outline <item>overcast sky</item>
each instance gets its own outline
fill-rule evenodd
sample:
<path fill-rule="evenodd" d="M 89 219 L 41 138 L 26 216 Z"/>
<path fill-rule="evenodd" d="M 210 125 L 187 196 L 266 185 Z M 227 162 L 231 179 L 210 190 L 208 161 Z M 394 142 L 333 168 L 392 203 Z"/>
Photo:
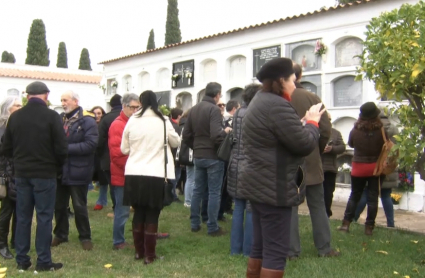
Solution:
<path fill-rule="evenodd" d="M 156 47 L 163 46 L 164 42 L 167 7 L 167 0 L 26 0 L 0 0 L 0 7 L 2 11 L 0 18 L 0 53 L 5 50 L 14 54 L 18 64 L 25 64 L 27 41 L 33 19 L 42 19 L 46 27 L 47 43 L 50 50 L 50 67 L 56 67 L 58 46 L 61 41 L 66 43 L 68 55 L 68 68 L 77 69 L 81 50 L 86 47 L 89 51 L 93 70 L 102 71 L 102 66 L 96 64 L 102 61 L 126 55 L 145 51 L 150 30 L 154 29 Z M 331 6 L 335 5 L 335 0 L 300 0 L 294 1 L 280 0 L 178 0 L 180 26 L 183 41 L 237 28 L 299 14 L 319 9 L 324 6 Z"/>

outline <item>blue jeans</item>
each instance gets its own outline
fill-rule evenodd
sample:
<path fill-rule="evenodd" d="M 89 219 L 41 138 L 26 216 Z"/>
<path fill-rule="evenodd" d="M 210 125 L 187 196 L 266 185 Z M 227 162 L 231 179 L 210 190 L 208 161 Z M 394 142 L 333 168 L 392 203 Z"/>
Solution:
<path fill-rule="evenodd" d="M 387 227 L 394 227 L 394 212 L 393 203 L 391 197 L 392 189 L 390 188 L 382 188 L 381 191 L 381 200 L 387 220 Z M 357 206 L 355 217 L 355 221 L 356 220 L 358 219 L 365 208 L 367 203 L 368 191 L 367 187 L 363 192 L 363 193 L 359 202 Z"/>
<path fill-rule="evenodd" d="M 242 199 L 234 198 L 235 204 L 233 214 L 231 233 L 231 255 L 243 254 L 245 256 L 249 256 L 251 251 L 253 233 L 252 212 L 246 210 L 246 205 L 247 201 Z M 244 217 L 245 219 L 245 227 L 244 224 Z"/>
<path fill-rule="evenodd" d="M 125 233 L 125 225 L 129 217 L 130 211 L 130 206 L 124 206 L 123 204 L 124 186 L 112 186 L 115 197 L 116 203 L 114 211 L 113 235 L 113 245 L 121 244 L 125 242 L 124 231 Z"/>
<path fill-rule="evenodd" d="M 30 249 L 31 243 L 31 229 L 34 207 L 35 207 L 37 223 L 36 232 L 36 238 L 35 243 L 37 255 L 37 266 L 49 265 L 52 261 L 50 247 L 52 239 L 52 223 L 55 205 L 56 189 L 57 184 L 55 179 L 23 178 L 15 178 L 17 191 L 17 203 L 16 208 L 17 220 L 15 245 L 16 251 L 16 262 L 19 264 L 25 264 L 30 262 L 30 257 L 27 255 Z"/>
<path fill-rule="evenodd" d="M 98 199 L 96 203 L 97 204 L 104 206 L 108 205 L 107 204 L 107 197 L 108 185 L 100 185 L 99 190 L 99 195 Z M 113 186 L 110 186 L 110 195 L 113 205 L 113 210 L 115 207 L 115 196 L 113 192 Z M 104 173 L 108 181 L 108 184 L 110 185 L 111 183 L 111 174 L 109 170 L 105 170 Z"/>
<path fill-rule="evenodd" d="M 218 217 L 218 212 L 220 207 L 221 193 L 221 188 L 223 179 L 224 167 L 224 162 L 219 160 L 209 159 L 200 159 L 194 158 L 195 170 L 195 185 L 193 191 L 191 209 L 191 227 L 195 229 L 199 228 L 201 224 L 201 203 L 206 189 L 207 187 L 209 192 L 208 207 L 208 220 L 207 225 L 208 233 L 216 232 L 219 228 L 217 221 Z"/>
<path fill-rule="evenodd" d="M 173 188 L 173 192 L 172 190 L 174 197 L 174 199 L 177 200 L 178 198 L 177 194 L 176 193 L 176 187 L 178 182 L 179 182 L 181 175 L 181 167 L 177 166 L 179 167 L 175 167 L 175 178 L 176 179 L 172 180 Z"/>
<path fill-rule="evenodd" d="M 195 182 L 195 166 L 186 166 L 186 180 L 184 192 L 185 196 L 185 202 L 186 204 L 191 205 L 191 201 L 193 193 L 193 190 Z"/>

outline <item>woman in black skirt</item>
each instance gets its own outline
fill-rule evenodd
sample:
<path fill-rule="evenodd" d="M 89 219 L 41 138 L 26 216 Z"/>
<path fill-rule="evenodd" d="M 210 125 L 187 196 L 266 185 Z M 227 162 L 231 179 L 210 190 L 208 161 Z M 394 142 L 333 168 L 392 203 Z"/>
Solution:
<path fill-rule="evenodd" d="M 174 165 L 171 149 L 179 146 L 180 142 L 180 137 L 175 131 L 171 123 L 168 118 L 163 116 L 159 110 L 156 95 L 151 91 L 146 91 L 141 94 L 140 99 L 142 106 L 142 110 L 130 118 L 124 130 L 122 139 L 121 148 L 122 153 L 129 156 L 125 168 L 124 205 L 131 206 L 135 209 L 133 220 L 133 236 L 135 248 L 135 260 L 144 259 L 145 264 L 150 264 L 157 258 L 155 250 L 157 237 L 159 215 L 163 207 L 165 169 L 164 138 L 164 125 L 165 123 L 166 136 L 168 143 L 167 154 L 168 158 L 167 169 L 167 179 L 174 179 Z"/>

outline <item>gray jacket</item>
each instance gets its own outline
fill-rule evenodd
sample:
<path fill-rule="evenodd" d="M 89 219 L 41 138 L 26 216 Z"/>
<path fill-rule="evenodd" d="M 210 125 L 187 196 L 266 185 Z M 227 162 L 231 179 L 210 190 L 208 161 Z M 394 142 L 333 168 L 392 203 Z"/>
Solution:
<path fill-rule="evenodd" d="M 338 130 L 332 128 L 330 141 L 331 139 L 333 143 L 331 151 L 327 153 L 323 153 L 321 157 L 322 159 L 323 171 L 326 172 L 338 173 L 337 160 L 337 155 L 344 153 L 346 149 L 346 146 L 341 134 Z"/>
<path fill-rule="evenodd" d="M 319 129 L 313 124 L 302 125 L 300 118 L 290 103 L 280 96 L 267 92 L 258 92 L 250 103 L 242 123 L 242 137 L 244 141 L 244 157 L 238 170 L 238 189 L 240 188 L 241 198 L 254 202 L 277 206 L 297 206 L 304 200 L 303 191 L 305 186 L 302 168 L 304 157 L 308 155 L 317 147 L 319 138 Z"/>

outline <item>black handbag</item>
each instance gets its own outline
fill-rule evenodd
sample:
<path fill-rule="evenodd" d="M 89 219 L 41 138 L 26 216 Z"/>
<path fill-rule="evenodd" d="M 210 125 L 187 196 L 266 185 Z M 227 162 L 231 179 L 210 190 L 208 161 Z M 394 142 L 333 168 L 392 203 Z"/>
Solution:
<path fill-rule="evenodd" d="M 168 142 L 166 134 L 166 123 L 164 120 L 164 164 L 165 168 L 164 186 L 163 205 L 164 206 L 169 206 L 174 201 L 173 190 L 173 185 L 169 179 L 167 177 L 167 169 L 168 159 L 167 152 Z"/>
<path fill-rule="evenodd" d="M 181 165 L 188 166 L 193 166 L 193 151 L 189 146 L 184 143 L 182 139 L 182 135 L 180 136 L 181 140 L 181 143 L 179 147 L 177 148 L 175 160 L 177 162 Z M 181 134 L 183 134 L 184 128 L 184 126 L 181 131 Z"/>
<path fill-rule="evenodd" d="M 234 143 L 234 140 L 233 131 L 230 131 L 226 136 L 222 143 L 220 145 L 217 152 L 217 155 L 220 160 L 227 162 L 230 160 L 232 148 Z"/>

